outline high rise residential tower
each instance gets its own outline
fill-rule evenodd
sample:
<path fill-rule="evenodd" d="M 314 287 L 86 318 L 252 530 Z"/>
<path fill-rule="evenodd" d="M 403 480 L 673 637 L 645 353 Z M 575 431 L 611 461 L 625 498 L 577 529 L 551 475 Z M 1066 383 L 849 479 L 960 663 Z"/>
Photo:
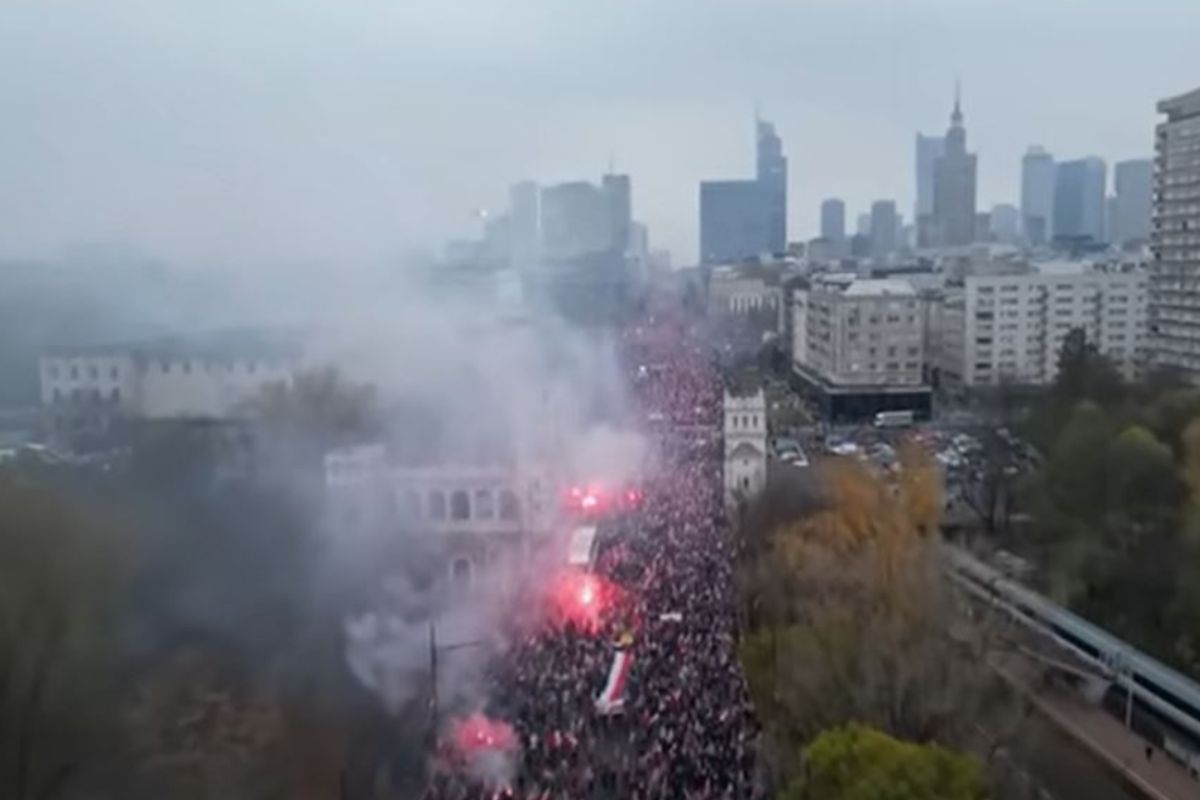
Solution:
<path fill-rule="evenodd" d="M 1152 253 L 1149 299 L 1151 361 L 1157 365 L 1177 369 L 1194 381 L 1200 380 L 1200 203 L 1196 200 L 1200 190 L 1200 87 L 1188 93 L 1160 101 L 1157 108 L 1167 118 L 1156 127 L 1154 189 L 1151 241 Z"/>

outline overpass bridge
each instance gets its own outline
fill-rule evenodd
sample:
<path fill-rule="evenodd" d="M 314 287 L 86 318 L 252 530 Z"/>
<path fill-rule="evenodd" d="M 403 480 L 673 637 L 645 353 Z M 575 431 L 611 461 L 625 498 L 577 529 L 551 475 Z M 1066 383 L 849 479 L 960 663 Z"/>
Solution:
<path fill-rule="evenodd" d="M 950 577 L 964 592 L 1006 615 L 1025 633 L 1024 643 L 992 659 L 990 666 L 1033 703 L 1039 712 L 1112 769 L 1138 795 L 1159 800 L 1177 800 L 1200 797 L 1200 685 L 1084 619 L 1026 587 L 961 548 L 947 543 L 942 545 L 943 566 Z"/>

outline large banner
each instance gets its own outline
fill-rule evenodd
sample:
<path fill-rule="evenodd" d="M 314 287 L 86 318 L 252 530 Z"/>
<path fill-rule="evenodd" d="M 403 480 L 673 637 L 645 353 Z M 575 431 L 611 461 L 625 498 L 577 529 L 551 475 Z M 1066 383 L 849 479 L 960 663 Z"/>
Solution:
<path fill-rule="evenodd" d="M 596 701 L 596 708 L 599 713 L 607 715 L 617 713 L 622 709 L 624 701 L 623 693 L 628 676 L 632 661 L 632 652 L 627 649 L 619 649 L 615 653 L 605 686 Z"/>

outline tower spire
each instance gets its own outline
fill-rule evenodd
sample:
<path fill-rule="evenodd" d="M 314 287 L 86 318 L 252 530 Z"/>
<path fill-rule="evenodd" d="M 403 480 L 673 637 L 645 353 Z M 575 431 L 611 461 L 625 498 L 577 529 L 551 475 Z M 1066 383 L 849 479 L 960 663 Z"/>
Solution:
<path fill-rule="evenodd" d="M 952 124 L 956 126 L 961 126 L 963 121 L 963 115 L 961 109 L 961 80 L 956 77 L 954 99 L 954 106 L 951 119 Z"/>

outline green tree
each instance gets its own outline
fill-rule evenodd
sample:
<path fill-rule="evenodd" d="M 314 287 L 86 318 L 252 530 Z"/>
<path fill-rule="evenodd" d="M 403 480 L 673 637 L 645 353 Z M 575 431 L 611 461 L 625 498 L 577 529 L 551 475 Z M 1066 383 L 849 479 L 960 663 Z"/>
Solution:
<path fill-rule="evenodd" d="M 804 753 L 804 774 L 783 790 L 780 800 L 982 800 L 985 796 L 984 782 L 980 765 L 974 758 L 932 744 L 925 745 L 902 741 L 865 726 L 852 724 L 824 732 L 807 747 Z"/>
<path fill-rule="evenodd" d="M 1123 398 L 1127 388 L 1124 380 L 1112 362 L 1100 352 L 1094 343 L 1088 341 L 1084 329 L 1076 328 L 1067 333 L 1058 358 L 1058 372 L 1053 391 L 1066 402 L 1076 402 L 1083 399 L 1089 399 L 1105 405 L 1113 404 Z"/>
<path fill-rule="evenodd" d="M 1056 441 L 1040 473 L 1032 481 L 1038 540 L 1043 550 L 1044 582 L 1053 596 L 1123 632 L 1159 627 L 1149 620 L 1162 614 L 1149 608 L 1163 606 L 1161 592 L 1172 586 L 1168 576 L 1149 574 L 1167 568 L 1172 562 L 1163 558 L 1175 548 L 1180 504 L 1186 494 L 1170 447 L 1143 426 L 1130 425 L 1123 428 L 1098 405 L 1087 400 L 1077 406 Z"/>
<path fill-rule="evenodd" d="M 1054 383 L 1042 402 L 1035 406 L 1024 428 L 1031 442 L 1044 452 L 1051 448 L 1058 434 L 1081 401 L 1090 401 L 1105 409 L 1112 409 L 1128 400 L 1130 390 L 1120 373 L 1109 359 L 1098 351 L 1095 345 L 1087 340 L 1084 329 L 1073 329 L 1065 338 L 1058 357 L 1058 370 Z"/>

